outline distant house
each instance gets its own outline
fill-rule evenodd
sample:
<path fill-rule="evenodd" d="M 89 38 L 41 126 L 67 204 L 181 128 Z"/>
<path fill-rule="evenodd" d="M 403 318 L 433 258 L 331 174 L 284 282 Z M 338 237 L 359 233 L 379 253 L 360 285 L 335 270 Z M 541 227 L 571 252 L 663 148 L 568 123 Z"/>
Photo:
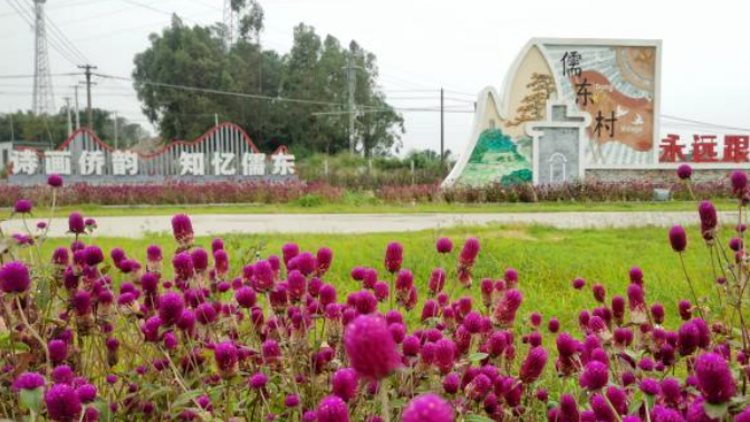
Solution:
<path fill-rule="evenodd" d="M 14 140 L 12 141 L 0 141 L 0 169 L 6 169 L 12 160 L 11 155 L 11 151 L 27 148 L 32 148 L 41 151 L 45 151 L 54 149 L 54 145 L 50 142 L 40 141 Z"/>

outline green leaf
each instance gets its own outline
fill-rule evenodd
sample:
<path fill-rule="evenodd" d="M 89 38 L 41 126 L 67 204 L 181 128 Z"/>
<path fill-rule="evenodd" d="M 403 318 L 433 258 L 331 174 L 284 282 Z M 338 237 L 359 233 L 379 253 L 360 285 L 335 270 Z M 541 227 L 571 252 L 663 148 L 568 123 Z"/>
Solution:
<path fill-rule="evenodd" d="M 471 355 L 469 359 L 472 363 L 481 361 L 485 359 L 489 356 L 487 353 L 475 353 Z"/>
<path fill-rule="evenodd" d="M 36 388 L 38 389 L 30 390 L 22 389 L 19 396 L 21 404 L 26 408 L 34 412 L 35 413 L 39 413 L 39 409 L 43 396 L 43 387 Z"/>
<path fill-rule="evenodd" d="M 704 400 L 703 404 L 706 415 L 713 419 L 721 419 L 728 413 L 729 403 L 719 404 L 712 404 L 705 401 Z"/>
<path fill-rule="evenodd" d="M 485 416 L 474 414 L 470 414 L 466 416 L 465 421 L 470 422 L 494 422 L 494 420 Z"/>
<path fill-rule="evenodd" d="M 184 393 L 178 396 L 175 400 L 172 405 L 174 407 L 180 407 L 186 404 L 203 394 L 202 390 L 198 389 L 196 390 L 192 390 Z"/>

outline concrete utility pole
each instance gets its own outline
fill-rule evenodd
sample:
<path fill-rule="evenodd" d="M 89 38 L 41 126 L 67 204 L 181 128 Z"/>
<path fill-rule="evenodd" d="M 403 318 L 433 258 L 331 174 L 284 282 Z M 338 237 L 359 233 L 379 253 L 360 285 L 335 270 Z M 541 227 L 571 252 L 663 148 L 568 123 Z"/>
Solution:
<path fill-rule="evenodd" d="M 68 136 L 69 138 L 72 134 L 73 130 L 72 125 L 72 116 L 70 104 L 70 97 L 65 97 L 64 100 L 66 104 L 67 118 L 67 129 Z"/>
<path fill-rule="evenodd" d="M 91 87 L 92 83 L 91 81 L 92 71 L 98 67 L 86 64 L 88 65 L 83 65 L 77 67 L 84 69 L 84 73 L 86 78 L 85 82 L 87 90 L 87 121 L 89 129 L 93 130 L 93 117 L 92 104 Z"/>
<path fill-rule="evenodd" d="M 354 137 L 355 115 L 356 106 L 355 103 L 356 77 L 356 68 L 351 54 L 347 59 L 347 70 L 348 92 L 349 132 L 349 148 L 352 155 L 356 153 L 356 142 Z"/>
<path fill-rule="evenodd" d="M 78 89 L 79 89 L 78 85 L 75 85 L 71 87 L 75 88 L 74 89 L 75 121 L 75 127 L 76 131 L 80 129 L 80 117 L 79 110 L 78 93 Z"/>
<path fill-rule="evenodd" d="M 440 93 L 440 155 L 441 165 L 444 164 L 445 157 L 444 150 L 444 90 L 445 89 L 441 88 Z"/>
<path fill-rule="evenodd" d="M 114 111 L 114 144 L 115 150 L 118 150 L 119 145 L 118 132 L 118 113 Z"/>

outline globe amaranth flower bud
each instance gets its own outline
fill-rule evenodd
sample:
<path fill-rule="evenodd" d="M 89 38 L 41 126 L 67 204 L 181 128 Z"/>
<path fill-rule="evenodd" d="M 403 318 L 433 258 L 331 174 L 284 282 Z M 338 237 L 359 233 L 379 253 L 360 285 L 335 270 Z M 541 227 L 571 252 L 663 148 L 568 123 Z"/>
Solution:
<path fill-rule="evenodd" d="M 11 294 L 15 293 L 18 294 L 24 293 L 28 291 L 31 283 L 30 273 L 28 267 L 22 262 L 18 261 L 15 261 L 4 264 L 0 269 L 0 290 L 6 293 Z"/>
<path fill-rule="evenodd" d="M 404 409 L 401 421 L 404 422 L 454 422 L 455 413 L 452 406 L 436 394 L 428 393 L 417 396 L 411 400 Z"/>
<path fill-rule="evenodd" d="M 669 234 L 669 239 L 672 247 L 674 251 L 680 253 L 685 251 L 687 244 L 687 240 L 686 233 L 683 227 L 678 225 L 675 225 L 670 229 Z"/>
<path fill-rule="evenodd" d="M 171 223 L 173 231 L 173 234 L 178 243 L 182 245 L 187 245 L 192 243 L 194 235 L 192 224 L 190 219 L 187 215 L 183 214 L 177 214 L 172 218 Z"/>
<path fill-rule="evenodd" d="M 71 422 L 78 421 L 82 412 L 82 405 L 77 393 L 71 386 L 64 384 L 56 384 L 47 391 L 44 398 L 48 416 L 52 420 L 56 422 Z"/>
<path fill-rule="evenodd" d="M 317 422 L 349 422 L 348 406 L 342 399 L 335 395 L 331 395 L 322 399 L 317 408 L 316 409 Z"/>
<path fill-rule="evenodd" d="M 736 383 L 727 362 L 720 355 L 713 353 L 705 353 L 697 359 L 695 366 L 695 370 L 698 381 L 698 387 L 707 402 L 713 404 L 722 404 L 728 402 L 734 395 L 736 391 Z"/>
<path fill-rule="evenodd" d="M 384 318 L 373 315 L 362 315 L 349 324 L 346 328 L 344 339 L 345 350 L 351 365 L 361 377 L 373 380 L 380 380 L 401 366 L 401 358 L 396 349 L 396 344 L 391 335 L 386 322 Z"/>

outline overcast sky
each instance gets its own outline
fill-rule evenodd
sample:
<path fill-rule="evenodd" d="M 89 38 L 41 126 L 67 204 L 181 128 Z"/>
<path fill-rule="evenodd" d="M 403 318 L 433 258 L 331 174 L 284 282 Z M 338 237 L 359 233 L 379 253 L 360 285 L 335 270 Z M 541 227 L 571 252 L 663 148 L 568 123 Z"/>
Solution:
<path fill-rule="evenodd" d="M 499 89 L 508 68 L 524 44 L 532 37 L 608 38 L 663 39 L 662 86 L 662 114 L 741 128 L 750 128 L 750 53 L 748 21 L 750 6 L 745 0 L 681 1 L 576 2 L 537 0 L 510 1 L 490 0 L 450 1 L 444 0 L 264 0 L 266 30 L 263 36 L 264 47 L 287 53 L 292 43 L 292 28 L 301 21 L 314 26 L 321 35 L 331 33 L 346 45 L 351 38 L 378 56 L 382 87 L 398 107 L 438 107 L 438 89 L 447 88 L 450 106 L 463 110 L 482 88 L 492 84 Z M 148 47 L 148 35 L 168 25 L 173 11 L 190 24 L 208 24 L 222 20 L 223 0 L 47 0 L 47 14 L 57 27 L 103 73 L 130 77 L 133 55 Z M 21 2 L 28 8 L 32 0 L 0 0 L 0 75 L 31 75 L 34 68 L 33 33 L 8 2 Z M 94 92 L 94 104 L 141 123 L 146 123 L 130 83 L 99 80 Z M 405 112 L 406 122 L 405 148 L 439 148 L 439 113 Z M 32 83 L 30 79 L 0 79 L 0 112 L 31 108 Z M 458 152 L 464 148 L 473 118 L 471 113 L 450 113 L 446 115 L 446 147 Z M 70 96 L 77 77 L 54 77 L 56 107 L 62 106 L 64 96 Z M 52 74 L 76 72 L 75 67 L 50 47 Z"/>

